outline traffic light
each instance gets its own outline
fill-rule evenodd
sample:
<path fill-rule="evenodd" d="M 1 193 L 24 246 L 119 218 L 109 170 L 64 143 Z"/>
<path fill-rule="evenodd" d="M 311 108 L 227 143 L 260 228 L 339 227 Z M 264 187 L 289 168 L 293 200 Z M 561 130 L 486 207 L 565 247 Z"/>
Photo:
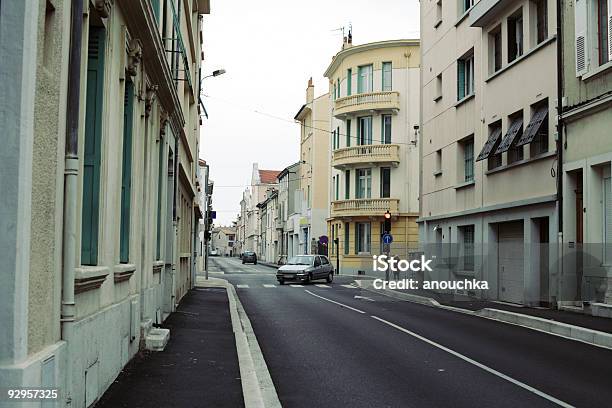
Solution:
<path fill-rule="evenodd" d="M 389 211 L 387 210 L 384 215 L 384 228 L 383 226 L 384 233 L 391 233 L 391 215 Z"/>

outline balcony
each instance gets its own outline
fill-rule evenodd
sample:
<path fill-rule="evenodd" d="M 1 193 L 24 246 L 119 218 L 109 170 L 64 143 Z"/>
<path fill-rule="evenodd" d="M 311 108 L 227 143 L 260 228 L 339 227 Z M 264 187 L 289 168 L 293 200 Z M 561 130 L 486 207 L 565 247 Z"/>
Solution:
<path fill-rule="evenodd" d="M 344 169 L 353 165 L 365 165 L 372 166 L 376 164 L 382 165 L 387 164 L 395 167 L 400 163 L 399 152 L 399 145 L 391 144 L 381 144 L 377 145 L 362 145 L 334 150 L 332 158 L 332 166 L 339 169 Z"/>
<path fill-rule="evenodd" d="M 334 116 L 338 118 L 344 117 L 348 114 L 371 111 L 380 111 L 384 110 L 398 112 L 400 107 L 399 93 L 394 91 L 390 91 L 384 92 L 361 93 L 337 99 L 334 103 Z"/>
<path fill-rule="evenodd" d="M 348 217 L 371 216 L 378 216 L 382 217 L 387 210 L 394 216 L 399 215 L 399 199 L 389 198 L 367 198 L 365 199 L 356 199 L 336 201 L 332 202 L 331 213 L 331 217 Z"/>

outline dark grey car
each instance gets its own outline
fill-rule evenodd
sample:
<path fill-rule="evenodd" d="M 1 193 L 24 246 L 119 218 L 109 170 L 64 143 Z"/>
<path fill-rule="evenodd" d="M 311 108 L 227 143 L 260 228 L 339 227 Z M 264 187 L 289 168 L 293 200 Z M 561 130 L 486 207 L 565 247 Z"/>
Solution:
<path fill-rule="evenodd" d="M 320 279 L 324 279 L 329 283 L 333 282 L 334 269 L 326 256 L 322 255 L 300 255 L 291 258 L 288 263 L 277 270 L 277 280 L 282 286 L 286 281 L 309 282 Z"/>
<path fill-rule="evenodd" d="M 245 251 L 242 255 L 242 264 L 249 263 L 257 264 L 257 256 L 254 252 L 250 251 Z"/>

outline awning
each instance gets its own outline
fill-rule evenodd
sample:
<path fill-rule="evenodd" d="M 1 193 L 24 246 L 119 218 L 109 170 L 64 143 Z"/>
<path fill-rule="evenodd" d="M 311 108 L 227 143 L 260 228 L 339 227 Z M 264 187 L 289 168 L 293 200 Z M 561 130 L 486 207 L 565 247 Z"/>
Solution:
<path fill-rule="evenodd" d="M 508 151 L 516 138 L 522 130 L 523 122 L 522 118 L 518 118 L 513 121 L 502 141 L 497 149 L 494 154 L 499 154 Z"/>
<path fill-rule="evenodd" d="M 501 128 L 497 128 L 492 132 L 476 160 L 477 161 L 483 160 L 489 157 L 493 149 L 501 137 Z"/>
<path fill-rule="evenodd" d="M 516 146 L 520 146 L 531 143 L 540 130 L 544 122 L 548 116 L 548 106 L 543 106 L 535 112 L 525 130 L 522 136 L 517 143 Z"/>

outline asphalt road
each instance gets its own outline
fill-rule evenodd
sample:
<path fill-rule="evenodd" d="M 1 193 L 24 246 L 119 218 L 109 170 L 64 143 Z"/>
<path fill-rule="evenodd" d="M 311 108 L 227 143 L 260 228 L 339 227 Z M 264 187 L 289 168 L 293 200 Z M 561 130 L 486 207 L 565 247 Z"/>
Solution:
<path fill-rule="evenodd" d="M 401 301 L 363 291 L 350 285 L 354 277 L 337 277 L 331 286 L 323 282 L 298 286 L 279 286 L 275 279 L 275 270 L 266 266 L 242 265 L 238 259 L 211 258 L 211 275 L 225 278 L 235 285 L 241 301 L 251 321 L 282 405 L 288 407 L 532 407 L 558 406 L 612 407 L 612 351 L 528 329 L 481 318 Z"/>

